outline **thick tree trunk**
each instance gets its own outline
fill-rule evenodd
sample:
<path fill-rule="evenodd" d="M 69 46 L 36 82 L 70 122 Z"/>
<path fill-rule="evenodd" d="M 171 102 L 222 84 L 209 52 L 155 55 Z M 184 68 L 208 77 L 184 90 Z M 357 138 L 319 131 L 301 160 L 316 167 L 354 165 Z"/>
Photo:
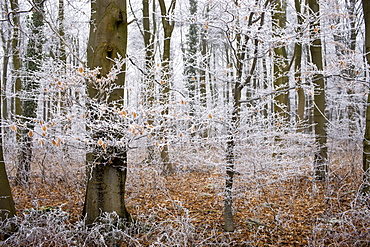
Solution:
<path fill-rule="evenodd" d="M 127 171 L 127 157 L 112 158 L 109 162 L 104 160 L 98 160 L 97 164 L 91 169 L 90 177 L 87 183 L 87 190 L 84 208 L 84 212 L 86 223 L 89 224 L 93 223 L 102 212 L 115 212 L 123 219 L 127 221 L 132 221 L 131 217 L 126 208 L 124 199 L 125 191 L 125 186 Z"/>
<path fill-rule="evenodd" d="M 5 164 L 3 156 L 3 148 L 1 145 L 0 150 L 0 221 L 4 220 L 7 218 L 13 217 L 15 214 L 15 207 L 12 195 L 10 186 L 5 167 Z"/>
<path fill-rule="evenodd" d="M 86 223 L 91 224 L 97 219 L 102 212 L 115 212 L 122 218 L 131 221 L 131 217 L 126 208 L 124 199 L 127 168 L 127 150 L 119 150 L 113 146 L 106 149 L 110 152 L 103 157 L 96 146 L 94 153 L 87 154 L 88 167 L 92 167 L 88 172 L 88 178 L 85 202 L 83 213 L 86 217 Z M 98 0 L 91 3 L 92 8 L 92 21 L 88 46 L 88 66 L 91 68 L 101 67 L 101 71 L 100 75 L 104 76 L 110 71 L 114 62 L 109 59 L 117 58 L 117 54 L 124 58 L 126 56 L 127 40 L 127 22 L 126 1 L 118 0 Z M 115 104 L 118 107 L 123 104 L 125 78 L 125 74 L 123 71 L 114 82 L 118 88 L 108 95 L 98 91 L 91 83 L 88 89 L 90 98 L 97 102 L 101 101 Z M 92 138 L 95 138 L 100 134 L 98 133 L 92 133 Z"/>
<path fill-rule="evenodd" d="M 314 76 L 313 78 L 315 86 L 314 103 L 314 116 L 315 128 L 316 142 L 318 149 L 315 154 L 314 169 L 315 167 L 315 180 L 325 180 L 327 175 L 328 170 L 327 161 L 327 145 L 326 122 L 327 122 L 325 114 L 326 109 L 325 86 L 325 81 L 322 74 L 318 72 L 323 70 L 323 64 L 322 47 L 320 35 L 320 26 L 319 22 L 317 18 L 315 18 L 314 22 L 311 23 L 311 32 L 313 37 L 313 41 L 310 47 L 312 62 L 316 67 L 318 71 Z M 317 0 L 308 0 L 309 5 L 314 15 L 319 15 L 319 5 Z"/>
<path fill-rule="evenodd" d="M 15 207 L 8 178 L 7 175 L 5 166 L 3 150 L 4 150 L 2 139 L 3 135 L 3 131 L 1 129 L 0 132 L 0 221 L 1 221 L 14 216 L 15 214 Z M 3 97 L 3 90 L 4 89 L 0 88 L 0 118 L 1 122 L 2 120 L 3 112 L 2 114 L 4 98 Z"/>
<path fill-rule="evenodd" d="M 370 93 L 368 93 L 368 97 L 366 111 L 366 122 L 365 133 L 363 143 L 363 166 L 364 176 L 363 193 L 370 193 Z M 362 0 L 364 14 L 365 24 L 365 37 L 366 57 L 369 67 L 370 65 L 370 2 L 367 0 Z"/>

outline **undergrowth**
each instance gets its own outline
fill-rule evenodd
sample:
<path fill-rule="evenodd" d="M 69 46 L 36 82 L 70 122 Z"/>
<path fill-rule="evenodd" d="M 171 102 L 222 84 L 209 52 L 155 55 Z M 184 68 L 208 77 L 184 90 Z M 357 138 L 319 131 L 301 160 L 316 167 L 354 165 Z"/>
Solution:
<path fill-rule="evenodd" d="M 224 164 L 222 150 L 216 147 L 185 148 L 176 150 L 176 159 L 177 173 L 170 176 L 163 176 L 158 166 L 144 162 L 144 151 L 136 150 L 129 155 L 130 159 L 126 191 L 126 205 L 135 220 L 131 223 L 122 222 L 115 213 L 105 213 L 93 225 L 87 226 L 81 217 L 83 204 L 84 187 L 83 164 L 66 165 L 53 163 L 52 155 L 46 158 L 41 154 L 43 164 L 51 164 L 41 166 L 35 162 L 30 184 L 26 186 L 14 186 L 14 177 L 10 175 L 18 216 L 0 224 L 0 246 L 249 246 L 370 246 L 370 198 L 360 194 L 362 175 L 360 166 L 361 154 L 360 148 L 352 147 L 338 149 L 330 148 L 330 172 L 327 180 L 319 182 L 312 179 L 311 156 L 309 148 L 303 154 L 298 150 L 277 158 L 267 154 L 272 152 L 266 146 L 262 151 L 257 147 L 249 146 L 237 159 L 233 206 L 236 226 L 236 230 L 231 233 L 224 232 L 222 216 L 223 212 Z"/>

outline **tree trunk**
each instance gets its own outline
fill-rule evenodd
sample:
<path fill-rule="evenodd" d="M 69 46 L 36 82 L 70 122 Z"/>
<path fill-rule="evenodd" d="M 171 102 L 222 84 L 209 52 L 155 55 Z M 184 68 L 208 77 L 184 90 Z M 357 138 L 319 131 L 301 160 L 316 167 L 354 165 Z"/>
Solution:
<path fill-rule="evenodd" d="M 15 207 L 13 199 L 9 182 L 6 171 L 3 151 L 4 149 L 2 140 L 3 136 L 3 132 L 0 128 L 0 221 L 2 221 L 15 215 Z M 0 120 L 2 123 L 3 109 L 3 104 L 4 100 L 3 95 L 4 95 L 4 91 L 1 87 L 0 90 Z"/>
<path fill-rule="evenodd" d="M 314 118 L 315 128 L 316 142 L 318 149 L 315 154 L 314 169 L 315 167 L 315 180 L 325 180 L 327 175 L 328 170 L 327 161 L 327 149 L 326 142 L 327 144 L 326 124 L 327 122 L 325 114 L 326 109 L 325 88 L 325 81 L 322 74 L 319 72 L 323 70 L 323 64 L 322 47 L 320 35 L 320 24 L 318 18 L 314 18 L 314 20 L 311 24 L 311 33 L 313 40 L 310 50 L 313 64 L 316 65 L 318 72 L 316 72 L 313 78 L 315 87 L 314 102 Z M 314 15 L 318 16 L 320 14 L 319 5 L 317 0 L 308 0 L 309 6 L 312 11 Z"/>
<path fill-rule="evenodd" d="M 169 112 L 168 104 L 170 99 L 171 75 L 170 61 L 171 57 L 171 39 L 175 24 L 175 22 L 170 19 L 169 15 L 173 13 L 176 4 L 176 0 L 172 0 L 168 11 L 164 0 L 158 0 L 160 4 L 162 25 L 164 30 L 164 40 L 162 58 L 162 62 L 161 81 L 162 87 L 160 95 L 160 102 L 163 107 L 161 114 L 163 119 L 160 124 L 161 124 L 161 128 L 160 132 L 159 137 L 164 145 L 161 147 L 160 158 L 161 156 L 161 161 L 164 167 L 163 173 L 167 175 L 174 173 L 175 169 L 174 165 L 170 162 L 169 151 L 169 144 L 167 139 L 166 128 L 166 124 Z"/>
<path fill-rule="evenodd" d="M 281 118 L 284 122 L 289 120 L 288 108 L 289 104 L 289 95 L 287 89 L 289 86 L 289 79 L 287 75 L 287 70 L 289 66 L 287 58 L 287 53 L 284 42 L 285 41 L 281 40 L 274 49 L 274 86 L 275 91 L 276 90 L 277 94 L 274 99 L 274 112 L 277 116 L 275 117 Z M 279 32 L 279 29 L 286 28 L 286 4 L 285 0 L 276 1 L 276 7 L 273 15 L 274 23 L 275 21 L 274 32 L 275 34 Z"/>
<path fill-rule="evenodd" d="M 362 189 L 364 193 L 369 193 L 370 189 L 370 93 L 368 93 L 368 97 L 366 111 L 366 122 L 365 133 L 363 143 L 363 164 L 364 178 L 363 189 Z M 370 65 L 370 2 L 367 0 L 362 0 L 364 14 L 365 24 L 365 39 L 366 57 L 368 65 Z"/>
<path fill-rule="evenodd" d="M 59 0 L 58 7 L 58 32 L 60 37 L 64 39 L 65 38 L 64 23 L 64 0 Z M 59 40 L 58 58 L 65 64 L 66 64 L 67 60 L 65 45 L 62 39 Z"/>
<path fill-rule="evenodd" d="M 302 44 L 298 43 L 296 43 L 294 48 L 295 60 L 295 65 L 294 69 L 295 73 L 296 87 L 298 96 L 297 105 L 297 114 L 296 118 L 297 126 L 297 132 L 303 132 L 304 127 L 303 123 L 305 115 L 304 116 L 305 110 L 305 105 L 306 99 L 304 90 L 302 86 L 301 64 L 302 60 Z M 300 0 L 295 0 L 295 7 L 297 15 L 298 23 L 298 28 L 297 32 L 300 33 L 301 31 L 300 25 L 303 23 L 303 19 L 301 16 L 301 4 Z"/>
<path fill-rule="evenodd" d="M 17 182 L 21 184 L 28 184 L 32 155 L 32 138 L 28 135 L 29 131 L 34 129 L 34 120 L 37 116 L 37 99 L 38 101 L 37 90 L 39 87 L 39 82 L 34 77 L 34 73 L 40 70 L 43 57 L 42 51 L 44 38 L 42 28 L 44 24 L 43 16 L 44 8 L 44 0 L 34 0 L 33 2 L 35 10 L 32 14 L 30 26 L 32 31 L 28 41 L 26 55 L 25 59 L 27 59 L 24 64 L 26 70 L 29 75 L 23 82 L 22 88 L 25 94 L 25 98 L 22 102 L 22 115 L 25 128 L 20 131 L 21 137 L 21 151 L 17 168 Z"/>
<path fill-rule="evenodd" d="M 148 125 L 153 126 L 154 124 L 154 117 L 151 112 L 154 105 L 155 99 L 155 87 L 154 80 L 155 82 L 154 70 L 155 60 L 154 47 L 156 28 L 156 23 L 154 14 L 155 8 L 155 1 L 153 0 L 153 16 L 152 20 L 153 24 L 153 30 L 151 30 L 150 23 L 150 9 L 149 0 L 142 0 L 143 10 L 143 35 L 145 50 L 145 72 L 144 83 L 145 87 L 144 92 L 144 106 L 149 110 L 148 119 Z M 155 158 L 155 149 L 154 145 L 149 144 L 147 148 L 148 157 L 147 158 L 147 163 L 152 163 Z"/>
<path fill-rule="evenodd" d="M 199 83 L 199 78 L 200 78 L 198 69 L 197 58 L 199 38 L 198 28 L 197 24 L 190 24 L 188 32 L 186 36 L 187 39 L 186 43 L 186 47 L 184 50 L 184 74 L 187 80 L 187 86 L 189 102 L 189 116 L 194 117 L 196 113 L 195 110 L 197 90 L 197 86 Z M 197 0 L 189 0 L 189 7 L 190 15 L 195 15 L 197 11 Z"/>
<path fill-rule="evenodd" d="M 3 154 L 3 146 L 0 144 L 1 145 L 0 150 L 0 221 L 4 220 L 7 218 L 13 217 L 15 214 L 15 207 L 12 195 L 10 186 L 5 167 L 5 164 Z"/>
<path fill-rule="evenodd" d="M 2 115 L 0 117 L 2 119 L 7 119 L 7 110 L 6 91 L 8 79 L 8 75 L 9 59 L 11 55 L 10 49 L 11 47 L 11 39 L 7 39 L 7 35 L 10 35 L 10 23 L 9 25 L 9 29 L 4 27 L 6 26 L 4 25 L 2 30 L 0 30 L 3 51 L 2 72 L 0 80 L 1 80 L 1 89 L 3 92 L 2 97 L 4 97 L 0 111 L 2 111 Z M 7 6 L 5 3 L 4 7 L 3 12 L 7 12 L 9 11 Z"/>
<path fill-rule="evenodd" d="M 200 100 L 200 104 L 205 110 L 207 107 L 207 73 L 210 69 L 208 68 L 210 67 L 209 62 L 209 57 L 207 56 L 208 52 L 208 45 L 207 34 L 208 32 L 206 27 L 205 29 L 201 31 L 200 36 L 201 40 L 200 41 L 200 49 L 202 60 L 200 67 L 201 68 L 199 82 L 200 82 L 199 86 Z M 208 4 L 206 8 L 205 18 L 208 18 L 209 6 Z M 210 78 L 208 82 L 211 82 Z"/>
<path fill-rule="evenodd" d="M 22 106 L 21 101 L 19 95 L 22 88 L 22 84 L 20 76 L 21 63 L 20 54 L 20 40 L 19 36 L 20 22 L 20 15 L 18 14 L 14 14 L 12 19 L 13 25 L 12 48 L 12 54 L 13 54 L 12 58 L 14 73 L 15 80 L 14 81 L 14 87 L 15 97 L 12 102 L 12 108 L 16 116 L 21 116 L 22 114 Z M 10 2 L 12 11 L 15 12 L 19 11 L 19 7 L 18 0 L 11 0 Z"/>
<path fill-rule="evenodd" d="M 249 37 L 244 35 L 244 40 L 237 33 L 237 51 L 234 55 L 238 61 L 236 67 L 236 80 L 232 91 L 233 97 L 233 107 L 231 113 L 231 122 L 228 127 L 228 139 L 226 143 L 226 172 L 225 187 L 224 210 L 224 229 L 228 232 L 233 232 L 235 228 L 234 218 L 232 210 L 233 194 L 233 185 L 235 172 L 234 168 L 235 156 L 235 150 L 236 139 L 239 133 L 241 100 L 241 94 L 244 87 L 250 84 L 253 75 L 257 65 L 258 59 L 257 53 L 258 51 L 259 42 L 258 38 L 254 38 L 254 47 L 252 63 L 246 77 L 242 82 L 242 75 L 245 62 L 247 58 L 246 56 L 247 50 L 246 51 L 247 43 L 252 39 Z M 264 24 L 265 13 L 261 12 L 260 17 L 255 17 L 256 12 L 251 12 L 248 19 L 250 27 L 256 19 L 260 21 L 259 28 L 260 30 Z M 236 0 L 235 5 L 239 4 Z M 264 4 L 268 4 L 268 0 L 267 2 Z M 242 39 L 244 43 L 242 44 Z"/>
<path fill-rule="evenodd" d="M 88 178 L 85 202 L 83 213 L 86 217 L 86 223 L 91 224 L 97 219 L 102 212 L 111 212 L 115 211 L 121 218 L 131 221 L 131 217 L 126 208 L 124 199 L 127 168 L 127 150 L 113 146 L 107 148 L 108 152 L 103 157 L 96 146 L 93 152 L 87 155 L 87 165 L 91 167 L 91 171 L 88 171 Z M 88 66 L 91 68 L 101 67 L 101 71 L 100 76 L 104 76 L 109 72 L 112 67 L 114 62 L 106 58 L 115 59 L 118 53 L 123 59 L 126 55 L 127 43 L 127 22 L 126 1 L 118 0 L 98 0 L 91 3 L 92 17 L 92 24 L 90 28 L 90 34 L 88 46 Z M 102 101 L 111 103 L 118 107 L 123 105 L 125 77 L 124 71 L 118 77 L 115 82 L 117 88 L 111 94 L 107 95 L 98 91 L 92 84 L 88 85 L 89 97 L 96 102 Z M 92 138 L 110 133 L 92 133 Z M 122 71 L 126 70 L 123 66 Z M 89 120 L 93 121 L 92 116 Z"/>

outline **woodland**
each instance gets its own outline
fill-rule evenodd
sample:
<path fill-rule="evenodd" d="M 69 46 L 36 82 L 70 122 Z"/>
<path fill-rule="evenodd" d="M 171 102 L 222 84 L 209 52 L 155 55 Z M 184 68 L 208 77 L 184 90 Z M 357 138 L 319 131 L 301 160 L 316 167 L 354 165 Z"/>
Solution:
<path fill-rule="evenodd" d="M 370 55 L 370 1 L 365 0 L 0 0 L 0 128 L 0 246 L 316 246 L 370 246 L 370 112 L 369 75 Z"/>

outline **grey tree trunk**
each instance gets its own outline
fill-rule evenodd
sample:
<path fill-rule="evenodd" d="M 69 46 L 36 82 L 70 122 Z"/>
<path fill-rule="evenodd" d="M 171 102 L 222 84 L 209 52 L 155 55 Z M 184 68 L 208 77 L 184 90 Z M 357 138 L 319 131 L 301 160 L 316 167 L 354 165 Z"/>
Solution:
<path fill-rule="evenodd" d="M 234 217 L 232 209 L 233 195 L 233 185 L 235 172 L 234 168 L 235 154 L 235 149 L 236 139 L 239 133 L 240 115 L 241 102 L 240 102 L 242 90 L 244 89 L 246 85 L 249 85 L 257 65 L 258 59 L 257 53 L 258 51 L 259 41 L 256 37 L 253 41 L 254 47 L 252 63 L 248 71 L 246 77 L 242 82 L 242 75 L 245 64 L 244 63 L 247 59 L 246 55 L 247 51 L 246 48 L 248 42 L 252 40 L 251 38 L 245 35 L 244 37 L 241 36 L 237 37 L 238 41 L 238 50 L 236 54 L 234 54 L 238 61 L 236 65 L 236 80 L 232 92 L 233 107 L 231 111 L 231 122 L 228 128 L 228 138 L 226 144 L 226 172 L 225 187 L 224 210 L 224 229 L 228 232 L 233 232 L 235 229 Z M 249 21 L 249 25 L 253 25 L 256 20 L 260 22 L 259 29 L 264 25 L 265 12 L 262 12 L 259 17 L 255 17 L 256 13 L 255 12 L 251 12 L 248 19 Z M 268 3 L 268 0 L 265 4 L 265 8 Z M 236 0 L 235 4 L 237 4 Z"/>
<path fill-rule="evenodd" d="M 4 93 L 2 96 L 6 97 L 5 93 L 6 91 L 8 79 L 8 74 L 9 62 L 11 54 L 11 39 L 7 38 L 9 37 L 11 33 L 10 28 L 10 24 L 3 23 L 3 27 L 0 31 L 3 51 L 2 65 L 1 78 L 0 77 L 1 83 L 1 88 Z M 7 102 L 5 97 L 2 103 L 2 114 L 0 118 L 5 119 L 7 118 Z M 2 11 L 6 13 L 9 12 L 8 5 L 4 4 Z"/>
<path fill-rule="evenodd" d="M 25 93 L 25 99 L 22 100 L 22 115 L 25 128 L 21 130 L 20 144 L 21 148 L 17 169 L 17 183 L 24 184 L 28 184 L 29 180 L 29 175 L 31 167 L 32 151 L 32 137 L 28 136 L 29 131 L 34 129 L 34 120 L 37 116 L 36 112 L 37 110 L 37 90 L 39 87 L 39 82 L 34 78 L 34 73 L 40 70 L 43 57 L 42 49 L 44 40 L 42 28 L 44 24 L 43 16 L 44 8 L 44 0 L 33 0 L 34 11 L 33 11 L 30 24 L 31 28 L 31 34 L 28 41 L 26 54 L 25 58 L 26 60 L 24 64 L 25 69 L 29 75 L 25 79 L 23 82 L 22 88 Z"/>
<path fill-rule="evenodd" d="M 366 120 L 365 133 L 363 143 L 363 164 L 364 178 L 363 189 L 362 189 L 364 193 L 370 193 L 370 93 L 368 93 L 368 97 L 366 111 Z M 362 0 L 363 9 L 364 13 L 365 25 L 365 37 L 366 59 L 369 66 L 370 64 L 370 2 L 367 0 Z"/>
<path fill-rule="evenodd" d="M 152 126 L 154 125 L 154 117 L 151 113 L 155 100 L 155 86 L 154 82 L 155 78 L 154 74 L 155 56 L 155 45 L 154 47 L 156 28 L 156 24 L 154 11 L 155 11 L 155 1 L 153 0 L 152 10 L 153 12 L 152 18 L 150 18 L 150 7 L 149 0 L 142 0 L 143 10 L 143 35 L 145 50 L 145 72 L 144 83 L 145 87 L 144 92 L 144 106 L 149 110 L 148 119 L 148 124 Z M 147 151 L 148 155 L 147 160 L 148 163 L 152 163 L 155 158 L 155 149 L 154 145 L 148 144 Z M 152 20 L 152 30 L 151 28 L 151 24 L 150 20 Z"/>
<path fill-rule="evenodd" d="M 83 213 L 86 217 L 86 223 L 91 224 L 97 219 L 102 212 L 116 212 L 118 216 L 128 221 L 131 221 L 131 217 L 126 208 L 124 199 L 127 168 L 127 149 L 113 146 L 107 147 L 108 153 L 103 156 L 96 146 L 93 152 L 87 155 L 87 165 L 92 168 L 88 172 L 88 178 L 84 208 Z M 126 56 L 127 42 L 127 18 L 126 1 L 122 0 L 99 0 L 91 2 L 92 18 L 92 22 L 88 46 L 88 67 L 93 68 L 102 67 L 100 75 L 105 76 L 110 70 L 114 64 L 108 58 L 112 59 L 117 58 L 117 53 L 124 58 Z M 101 96 L 117 107 L 123 104 L 125 77 L 125 73 L 121 73 L 115 81 L 117 88 L 109 95 L 102 95 L 92 84 L 88 85 L 89 97 L 98 102 Z M 92 138 L 95 139 L 108 133 L 92 133 Z M 90 121 L 93 121 L 94 116 L 90 116 Z M 126 70 L 123 66 L 122 71 Z"/>
<path fill-rule="evenodd" d="M 295 74 L 297 92 L 298 96 L 297 109 L 297 114 L 296 118 L 297 126 L 297 132 L 303 132 L 304 125 L 303 124 L 304 119 L 305 115 L 305 105 L 306 99 L 304 90 L 302 86 L 301 68 L 302 56 L 302 44 L 296 42 L 294 50 L 295 58 L 295 64 L 294 68 Z M 297 15 L 298 23 L 298 28 L 297 32 L 300 33 L 301 31 L 299 26 L 303 23 L 303 19 L 301 15 L 301 1 L 299 0 L 295 0 L 295 7 Z"/>
<path fill-rule="evenodd" d="M 20 15 L 12 15 L 13 28 L 12 45 L 12 58 L 14 73 L 15 80 L 14 81 L 14 87 L 15 97 L 12 102 L 12 109 L 17 117 L 22 115 L 22 106 L 21 101 L 19 96 L 22 86 L 20 75 L 21 64 L 20 53 Z M 19 11 L 19 5 L 18 0 L 11 0 L 10 2 L 12 11 L 15 12 Z"/>
<path fill-rule="evenodd" d="M 327 176 L 328 169 L 327 162 L 327 143 L 326 122 L 327 124 L 326 115 L 325 81 L 322 74 L 319 72 L 323 70 L 323 64 L 322 47 L 320 35 L 320 24 L 318 18 L 314 18 L 314 21 L 310 23 L 311 28 L 310 29 L 313 40 L 310 50 L 312 59 L 312 63 L 316 65 L 317 71 L 313 78 L 315 87 L 314 102 L 314 118 L 315 128 L 316 142 L 318 149 L 315 154 L 314 168 L 315 170 L 315 180 L 325 180 Z M 320 14 L 320 10 L 319 5 L 317 0 L 308 0 L 309 6 L 313 14 L 317 16 Z"/>
<path fill-rule="evenodd" d="M 189 108 L 190 106 L 189 115 L 194 117 L 195 113 L 195 105 L 197 104 L 196 100 L 197 90 L 197 86 L 199 83 L 199 72 L 197 60 L 199 37 L 198 27 L 197 24 L 190 24 L 188 32 L 186 36 L 187 40 L 186 41 L 186 46 L 184 50 L 184 64 L 185 62 L 184 74 L 187 79 L 187 86 L 189 101 Z M 197 11 L 197 0 L 189 0 L 189 10 L 191 15 L 195 15 Z"/>
<path fill-rule="evenodd" d="M 169 153 L 169 149 L 166 131 L 165 132 L 166 126 L 165 127 L 167 117 L 169 113 L 169 109 L 168 106 L 170 98 L 171 78 L 171 70 L 170 66 L 171 52 L 171 39 L 175 24 L 174 20 L 170 20 L 170 15 L 173 14 L 176 4 L 176 0 L 171 0 L 170 7 L 169 5 L 168 11 L 164 0 L 158 0 L 161 11 L 161 16 L 162 24 L 164 32 L 164 40 L 162 57 L 162 61 L 161 82 L 163 86 L 161 90 L 160 97 L 159 101 L 163 107 L 161 114 L 164 120 L 161 121 L 161 129 L 159 137 L 165 145 L 161 147 L 160 157 L 164 168 L 163 173 L 167 175 L 174 173 L 175 169 L 174 164 L 171 163 Z"/>

